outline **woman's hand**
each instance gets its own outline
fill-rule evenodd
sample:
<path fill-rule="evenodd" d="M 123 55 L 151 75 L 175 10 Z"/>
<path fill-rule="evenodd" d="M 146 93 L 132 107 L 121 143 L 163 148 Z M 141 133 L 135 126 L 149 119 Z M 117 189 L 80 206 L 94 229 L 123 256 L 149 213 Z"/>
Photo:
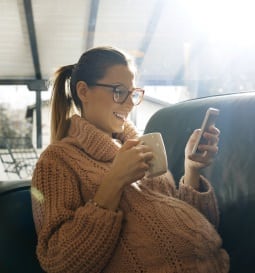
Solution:
<path fill-rule="evenodd" d="M 209 132 L 205 132 L 203 135 L 204 138 L 207 139 L 208 144 L 201 144 L 197 147 L 200 153 L 194 154 L 191 153 L 196 140 L 199 136 L 200 129 L 195 130 L 190 137 L 186 145 L 185 150 L 185 172 L 184 179 L 187 183 L 195 188 L 198 188 L 199 184 L 200 169 L 204 168 L 210 165 L 213 161 L 215 156 L 218 152 L 218 146 L 220 130 L 213 125 L 209 127 Z"/>
<path fill-rule="evenodd" d="M 211 164 L 214 158 L 218 151 L 218 145 L 220 132 L 219 129 L 212 125 L 212 126 L 209 127 L 209 132 L 204 132 L 203 136 L 207 141 L 209 143 L 205 144 L 201 144 L 197 147 L 200 153 L 194 154 L 192 156 L 191 152 L 197 138 L 198 138 L 200 129 L 195 130 L 191 136 L 190 137 L 185 148 L 185 156 L 186 166 L 191 168 L 200 169 L 205 167 Z"/>
<path fill-rule="evenodd" d="M 140 140 L 135 139 L 131 139 L 126 141 L 126 142 L 120 149 L 113 162 L 112 167 L 108 175 L 114 177 L 122 187 L 126 185 L 134 182 L 144 177 L 145 173 L 149 168 L 149 163 L 153 156 L 152 149 L 148 146 L 140 143 Z"/>
<path fill-rule="evenodd" d="M 132 183 L 144 177 L 146 172 L 149 168 L 149 161 L 153 158 L 153 154 L 150 148 L 146 145 L 141 144 L 139 140 L 135 139 L 131 139 L 126 141 L 124 145 L 121 147 L 114 160 L 112 166 L 110 170 L 102 182 L 97 192 L 94 197 L 94 201 L 100 205 L 100 206 L 108 209 L 115 210 L 118 208 L 120 198 L 123 191 L 124 186 Z"/>

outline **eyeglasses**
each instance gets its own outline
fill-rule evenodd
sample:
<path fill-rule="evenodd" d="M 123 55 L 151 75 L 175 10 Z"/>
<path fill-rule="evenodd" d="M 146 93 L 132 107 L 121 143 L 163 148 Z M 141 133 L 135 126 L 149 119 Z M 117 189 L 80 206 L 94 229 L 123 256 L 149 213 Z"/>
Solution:
<path fill-rule="evenodd" d="M 100 86 L 105 87 L 112 88 L 113 96 L 113 101 L 119 104 L 123 104 L 127 99 L 130 95 L 132 100 L 133 105 L 137 105 L 140 104 L 143 98 L 144 94 L 144 90 L 140 88 L 134 88 L 130 90 L 129 90 L 124 86 L 120 84 L 113 85 L 100 83 L 96 83 L 91 85 L 92 86 Z"/>

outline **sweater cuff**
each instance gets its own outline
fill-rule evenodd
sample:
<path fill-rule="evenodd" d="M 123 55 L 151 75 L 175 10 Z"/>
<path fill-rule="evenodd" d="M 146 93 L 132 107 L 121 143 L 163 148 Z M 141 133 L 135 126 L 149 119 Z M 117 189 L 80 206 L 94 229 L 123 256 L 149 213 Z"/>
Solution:
<path fill-rule="evenodd" d="M 218 226 L 219 219 L 219 215 L 218 206 L 215 194 L 213 188 L 210 183 L 204 176 L 200 176 L 200 180 L 199 191 L 195 189 L 188 185 L 184 184 L 184 177 L 182 177 L 179 183 L 179 198 L 184 201 L 196 208 L 206 216 L 208 220 L 216 226 Z"/>
<path fill-rule="evenodd" d="M 213 189 L 210 183 L 204 176 L 200 175 L 199 185 L 199 189 L 197 190 L 193 188 L 194 187 L 188 185 L 184 183 L 184 176 L 180 179 L 179 186 L 180 190 L 181 188 L 185 189 L 185 188 L 194 192 L 194 193 L 201 194 L 210 194 Z"/>

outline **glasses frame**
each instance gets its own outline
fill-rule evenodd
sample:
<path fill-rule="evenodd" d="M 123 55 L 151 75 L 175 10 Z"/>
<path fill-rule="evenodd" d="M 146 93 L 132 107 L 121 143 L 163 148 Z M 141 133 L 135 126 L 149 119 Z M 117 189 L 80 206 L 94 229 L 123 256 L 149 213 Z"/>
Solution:
<path fill-rule="evenodd" d="M 92 86 L 99 86 L 103 87 L 112 88 L 113 96 L 113 101 L 116 103 L 121 104 L 125 103 L 125 102 L 127 99 L 134 91 L 139 92 L 142 94 L 140 100 L 136 103 L 133 102 L 133 99 L 132 101 L 134 105 L 138 105 L 142 102 L 145 91 L 144 89 L 140 88 L 133 88 L 130 90 L 129 90 L 124 86 L 121 84 L 113 84 L 115 85 L 100 83 L 96 83 L 94 84 L 89 85 Z M 124 87 L 128 90 L 127 96 L 124 99 L 124 100 L 120 102 L 116 100 L 115 94 L 117 93 L 116 90 L 116 89 L 121 86 Z"/>

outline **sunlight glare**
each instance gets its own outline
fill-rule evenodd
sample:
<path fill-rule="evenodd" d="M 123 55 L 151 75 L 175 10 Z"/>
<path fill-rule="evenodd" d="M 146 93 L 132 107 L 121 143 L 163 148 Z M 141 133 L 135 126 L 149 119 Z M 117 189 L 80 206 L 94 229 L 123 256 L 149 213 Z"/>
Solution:
<path fill-rule="evenodd" d="M 40 203 L 43 203 L 44 201 L 44 197 L 43 193 L 36 188 L 35 187 L 31 187 L 31 194 L 34 199 Z"/>
<path fill-rule="evenodd" d="M 254 11 L 255 7 L 255 0 L 216 0 L 212 1 L 204 0 L 181 0 L 184 6 L 192 20 L 196 24 L 196 28 L 199 28 L 208 38 L 212 42 L 227 44 L 231 44 L 237 46 L 243 46 L 255 44 L 255 37 L 253 34 L 253 28 L 255 21 Z"/>

